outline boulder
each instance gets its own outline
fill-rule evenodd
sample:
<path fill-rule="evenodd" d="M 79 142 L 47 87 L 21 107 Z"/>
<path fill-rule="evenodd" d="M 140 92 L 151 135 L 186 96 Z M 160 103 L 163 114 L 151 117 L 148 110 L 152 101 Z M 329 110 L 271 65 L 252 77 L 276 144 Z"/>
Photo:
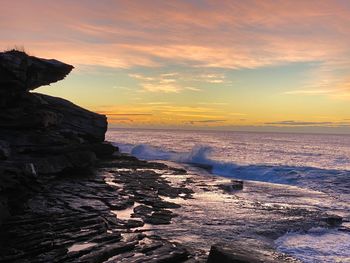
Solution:
<path fill-rule="evenodd" d="M 242 238 L 238 241 L 233 241 L 230 243 L 219 243 L 215 244 L 211 247 L 207 263 L 269 263 L 299 263 L 301 262 L 292 257 L 278 252 L 269 244 L 261 240 L 255 239 L 246 239 Z"/>
<path fill-rule="evenodd" d="M 327 215 L 321 218 L 321 220 L 322 220 L 328 224 L 329 226 L 333 227 L 340 226 L 342 224 L 343 220 L 344 219 L 340 216 L 336 215 Z"/>
<path fill-rule="evenodd" d="M 237 190 L 243 190 L 243 181 L 239 180 L 231 180 L 231 182 L 230 183 L 220 184 L 217 186 L 225 192 L 231 193 Z"/>

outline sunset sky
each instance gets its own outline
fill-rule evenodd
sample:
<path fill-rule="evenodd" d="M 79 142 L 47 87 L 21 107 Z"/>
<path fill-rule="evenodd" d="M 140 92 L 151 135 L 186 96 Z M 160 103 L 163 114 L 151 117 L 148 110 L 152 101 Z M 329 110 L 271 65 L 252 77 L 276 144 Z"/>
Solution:
<path fill-rule="evenodd" d="M 153 0 L 134 1 L 104 0 L 13 0 L 1 2 L 0 31 L 0 46 L 3 50 L 22 45 L 29 54 L 41 57 L 54 58 L 74 65 L 75 69 L 65 80 L 49 87 L 38 88 L 38 92 L 63 97 L 91 110 L 107 114 L 112 127 L 166 127 L 181 128 L 212 127 L 220 129 L 314 131 L 339 132 L 350 132 L 350 0 L 263 0 L 206 0 L 169 1 Z"/>

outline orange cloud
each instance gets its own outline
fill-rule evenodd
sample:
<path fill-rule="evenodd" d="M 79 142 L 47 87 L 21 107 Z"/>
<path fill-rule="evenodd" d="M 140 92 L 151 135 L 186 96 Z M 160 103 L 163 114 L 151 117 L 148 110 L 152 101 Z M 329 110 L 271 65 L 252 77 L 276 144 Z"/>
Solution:
<path fill-rule="evenodd" d="M 9 1 L 2 4 L 1 28 L 5 31 L 0 38 L 1 45 L 5 47 L 15 44 L 23 44 L 31 51 L 39 54 L 46 53 L 56 57 L 59 56 L 76 64 L 102 65 L 114 67 L 151 66 L 158 66 L 164 63 L 186 61 L 190 64 L 214 67 L 242 68 L 251 68 L 274 64 L 290 62 L 340 59 L 349 48 L 350 30 L 346 25 L 350 23 L 349 10 L 346 2 L 330 0 L 326 1 L 227 1 L 205 1 L 195 4 L 188 1 L 169 2 L 165 1 L 87 1 L 83 2 L 63 0 L 58 3 L 51 1 L 34 0 L 32 1 Z M 167 60 L 163 63 L 160 59 Z"/>
<path fill-rule="evenodd" d="M 155 0 L 149 1 L 107 0 L 103 1 L 39 0 L 23 1 L 3 1 L 2 6 L 0 44 L 3 48 L 10 48 L 15 45 L 23 45 L 31 54 L 49 57 L 54 57 L 76 65 L 104 66 L 118 68 L 149 67 L 160 67 L 170 65 L 180 65 L 184 67 L 213 67 L 233 69 L 264 67 L 296 62 L 318 62 L 321 66 L 315 72 L 315 77 L 311 80 L 315 89 L 324 94 L 330 89 L 336 92 L 338 88 L 332 88 L 344 77 L 337 74 L 339 70 L 346 74 L 350 71 L 349 59 L 350 31 L 350 6 L 348 1 L 340 0 L 311 0 L 305 1 L 283 0 L 252 0 L 242 1 L 238 0 L 168 1 Z M 168 83 L 144 83 L 143 88 L 148 91 L 177 92 L 182 88 L 168 80 Z M 208 78 L 207 81 L 216 84 L 224 82 L 222 78 Z M 306 85 L 304 94 L 309 94 L 310 86 Z M 344 97 L 348 96 L 346 91 Z"/>

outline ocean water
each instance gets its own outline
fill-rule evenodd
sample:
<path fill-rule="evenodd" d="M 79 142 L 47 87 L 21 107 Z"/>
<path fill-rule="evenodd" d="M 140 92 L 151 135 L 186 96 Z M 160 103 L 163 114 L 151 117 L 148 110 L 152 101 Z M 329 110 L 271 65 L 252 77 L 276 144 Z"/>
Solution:
<path fill-rule="evenodd" d="M 322 186 L 323 190 L 343 198 L 350 197 L 350 135 L 328 135 L 269 133 L 206 131 L 154 130 L 117 129 L 110 129 L 107 134 L 107 139 L 119 146 L 122 151 L 146 160 L 162 160 L 211 166 L 213 174 L 244 179 L 286 184 L 312 188 L 317 190 Z"/>
<path fill-rule="evenodd" d="M 275 243 L 277 244 L 280 251 L 294 255 L 304 262 L 316 263 L 320 262 L 325 263 L 350 263 L 350 257 L 349 253 L 350 249 L 350 235 L 345 232 L 341 232 L 333 229 L 313 228 L 307 232 L 309 233 L 289 233 L 277 239 Z"/>
<path fill-rule="evenodd" d="M 239 165 L 276 165 L 302 167 L 311 167 L 332 170 L 350 170 L 350 135 L 297 134 L 275 133 L 229 132 L 215 131 L 199 131 L 165 130 L 117 129 L 109 129 L 107 135 L 107 139 L 117 143 L 123 150 L 130 151 L 136 146 L 145 146 L 138 151 L 134 149 L 135 153 L 147 159 L 158 158 L 156 159 L 168 158 L 173 153 L 189 153 L 195 151 L 199 154 L 204 154 L 212 159 L 234 164 Z"/>
<path fill-rule="evenodd" d="M 335 200 L 334 205 L 336 210 L 342 211 L 344 216 L 349 220 L 350 188 L 350 135 L 297 134 L 212 131 L 155 130 L 139 129 L 109 129 L 107 139 L 119 147 L 122 152 L 129 153 L 141 159 L 148 160 L 163 160 L 205 167 L 210 170 L 212 174 L 217 175 L 242 179 L 292 185 L 303 188 L 307 188 L 326 193 Z M 296 256 L 304 262 L 350 262 L 350 233 L 338 231 L 333 229 L 323 229 L 321 230 L 312 230 L 308 233 L 289 233 L 277 240 L 276 245 L 282 251 Z M 345 242 L 333 245 L 330 250 L 329 240 L 342 240 Z"/>

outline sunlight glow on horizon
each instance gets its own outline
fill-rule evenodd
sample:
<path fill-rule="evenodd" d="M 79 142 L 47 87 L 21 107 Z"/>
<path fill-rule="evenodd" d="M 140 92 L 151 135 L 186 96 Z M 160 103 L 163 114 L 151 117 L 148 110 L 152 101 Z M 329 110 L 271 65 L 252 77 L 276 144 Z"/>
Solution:
<path fill-rule="evenodd" d="M 267 1 L 250 0 L 244 1 L 220 0 L 182 1 L 128 1 L 124 0 L 86 1 L 19 0 L 2 3 L 0 46 L 5 49 L 18 45 L 23 46 L 32 55 L 49 58 L 55 58 L 74 65 L 75 69 L 65 80 L 51 86 L 39 88 L 38 92 L 65 98 L 91 110 L 107 114 L 111 126 L 122 127 L 169 127 L 182 128 L 201 127 L 225 129 L 244 127 L 258 130 L 262 127 L 273 127 L 292 130 L 311 127 L 315 130 L 329 130 L 350 132 L 350 4 L 347 0 Z"/>

